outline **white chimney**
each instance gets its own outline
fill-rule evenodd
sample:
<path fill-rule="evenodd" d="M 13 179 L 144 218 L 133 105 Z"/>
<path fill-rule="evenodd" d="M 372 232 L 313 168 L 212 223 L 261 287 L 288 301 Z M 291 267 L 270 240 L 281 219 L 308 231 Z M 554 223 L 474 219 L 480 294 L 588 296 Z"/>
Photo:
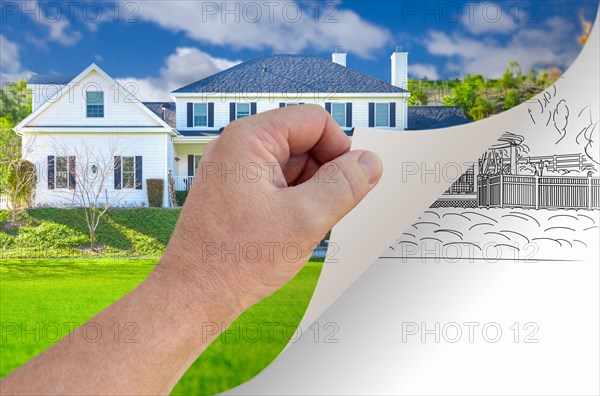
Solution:
<path fill-rule="evenodd" d="M 396 48 L 396 50 L 391 56 L 391 65 L 392 69 L 391 74 L 391 84 L 395 86 L 400 88 L 407 89 L 408 81 L 408 52 L 405 52 Z"/>
<path fill-rule="evenodd" d="M 337 47 L 335 51 L 332 55 L 332 61 L 335 63 L 345 67 L 346 65 L 346 61 L 347 53 L 343 52 L 338 52 L 338 51 Z"/>

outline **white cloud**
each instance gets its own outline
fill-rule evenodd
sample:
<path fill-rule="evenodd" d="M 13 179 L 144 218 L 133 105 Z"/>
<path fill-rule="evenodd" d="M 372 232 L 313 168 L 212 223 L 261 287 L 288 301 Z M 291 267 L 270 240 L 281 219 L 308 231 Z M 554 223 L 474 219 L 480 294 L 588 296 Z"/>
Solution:
<path fill-rule="evenodd" d="M 117 78 L 117 81 L 129 89 L 135 87 L 137 91 L 134 96 L 143 101 L 168 101 L 172 100 L 170 94 L 171 91 L 194 82 L 240 63 L 240 61 L 236 61 L 214 57 L 196 48 L 180 47 L 165 60 L 165 65 L 160 69 L 158 77 L 136 78 Z"/>
<path fill-rule="evenodd" d="M 408 71 L 411 76 L 415 78 L 420 79 L 426 77 L 431 80 L 438 80 L 439 76 L 437 69 L 434 65 L 426 64 L 409 64 Z"/>
<path fill-rule="evenodd" d="M 33 73 L 27 70 L 23 70 L 20 62 L 19 49 L 17 45 L 11 41 L 7 39 L 4 35 L 0 34 L 0 76 L 1 74 L 0 82 L 10 82 L 26 78 L 27 78 Z"/>
<path fill-rule="evenodd" d="M 21 14 L 18 18 L 23 18 L 27 16 L 37 24 L 46 28 L 47 34 L 40 37 L 26 32 L 27 40 L 39 48 L 44 48 L 47 41 L 52 41 L 57 42 L 66 46 L 71 46 L 79 42 L 83 37 L 81 32 L 72 29 L 70 18 L 78 16 L 80 8 L 75 7 L 75 11 L 71 10 L 70 12 L 61 8 L 61 3 L 41 3 L 35 0 L 25 0 L 20 3 Z M 76 6 L 80 3 L 71 3 Z"/>
<path fill-rule="evenodd" d="M 577 55 L 578 49 L 571 44 L 577 35 L 573 26 L 566 19 L 559 17 L 553 17 L 537 28 L 529 27 L 517 30 L 509 40 L 501 41 L 494 38 L 485 36 L 471 37 L 467 35 L 456 34 L 450 35 L 444 32 L 436 31 L 429 31 L 424 41 L 424 45 L 430 54 L 449 58 L 444 73 L 455 72 L 463 75 L 467 73 L 478 74 L 483 74 L 488 77 L 499 77 L 504 71 L 510 61 L 518 61 L 524 71 L 533 68 L 539 69 L 555 66 L 564 71 Z"/>
<path fill-rule="evenodd" d="M 507 34 L 515 31 L 517 27 L 514 16 L 510 11 L 502 9 L 497 3 L 485 3 L 482 5 L 475 3 L 471 3 L 471 7 L 462 14 L 461 22 L 469 32 L 475 34 L 490 33 Z"/>
<path fill-rule="evenodd" d="M 373 53 L 391 42 L 391 33 L 386 29 L 368 22 L 352 11 L 341 9 L 338 4 L 330 3 L 327 9 L 322 6 L 317 12 L 314 7 L 302 6 L 295 1 L 275 2 L 248 2 L 244 1 L 226 2 L 198 2 L 186 0 L 178 1 L 152 1 L 140 3 L 139 15 L 140 19 L 153 22 L 166 29 L 177 32 L 183 32 L 189 37 L 200 42 L 240 49 L 246 48 L 256 50 L 267 49 L 287 53 L 296 53 L 309 48 L 321 51 L 332 50 L 339 45 L 345 50 L 364 58 L 371 58 Z"/>

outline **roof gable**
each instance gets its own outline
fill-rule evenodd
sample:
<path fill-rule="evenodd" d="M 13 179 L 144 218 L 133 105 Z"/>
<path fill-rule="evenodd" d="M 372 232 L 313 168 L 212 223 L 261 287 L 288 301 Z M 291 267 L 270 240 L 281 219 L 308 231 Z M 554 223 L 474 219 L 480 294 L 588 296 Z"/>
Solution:
<path fill-rule="evenodd" d="M 61 88 L 50 98 L 16 126 L 15 131 L 20 132 L 25 128 L 70 128 L 79 127 L 90 128 L 129 127 L 152 128 L 157 131 L 172 130 L 171 126 L 144 105 L 98 66 L 92 63 L 84 70 Z M 99 119 L 85 118 L 85 90 L 93 90 L 100 89 L 104 92 L 105 118 Z"/>
<path fill-rule="evenodd" d="M 173 91 L 174 94 L 184 93 L 279 93 L 405 93 L 405 90 L 368 75 L 317 56 L 291 55 L 268 55 L 255 58 Z"/>

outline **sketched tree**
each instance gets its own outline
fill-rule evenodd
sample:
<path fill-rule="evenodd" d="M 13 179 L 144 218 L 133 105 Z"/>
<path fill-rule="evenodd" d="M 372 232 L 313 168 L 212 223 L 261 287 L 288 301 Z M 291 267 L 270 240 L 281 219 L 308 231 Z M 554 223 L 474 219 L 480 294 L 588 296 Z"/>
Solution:
<path fill-rule="evenodd" d="M 115 206 L 128 195 L 129 190 L 125 189 L 116 190 L 112 188 L 109 189 L 115 170 L 119 171 L 115 166 L 114 157 L 117 151 L 117 140 L 110 142 L 105 150 L 99 150 L 88 143 L 84 138 L 76 144 L 53 144 L 52 148 L 55 154 L 63 158 L 68 158 L 68 167 L 69 189 L 56 190 L 70 206 L 81 209 L 76 212 L 84 219 L 89 233 L 91 251 L 96 251 L 96 232 L 101 220 L 110 208 Z"/>

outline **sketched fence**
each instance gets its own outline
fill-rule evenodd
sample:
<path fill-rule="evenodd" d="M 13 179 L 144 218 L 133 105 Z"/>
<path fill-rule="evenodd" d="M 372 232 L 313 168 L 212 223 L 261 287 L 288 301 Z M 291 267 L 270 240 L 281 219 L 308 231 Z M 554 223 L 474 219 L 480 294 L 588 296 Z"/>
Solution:
<path fill-rule="evenodd" d="M 538 209 L 543 208 L 585 208 L 589 209 L 600 208 L 600 178 L 588 177 L 565 177 L 557 176 L 551 177 L 504 175 L 482 175 L 478 177 L 477 199 L 479 207 L 517 207 Z"/>
<path fill-rule="evenodd" d="M 582 171 L 586 169 L 590 169 L 594 167 L 594 165 L 585 154 L 562 154 L 558 155 L 539 156 L 531 157 L 521 157 L 517 162 L 520 164 L 537 163 L 542 162 L 547 164 L 550 171 L 566 170 L 575 171 Z"/>

